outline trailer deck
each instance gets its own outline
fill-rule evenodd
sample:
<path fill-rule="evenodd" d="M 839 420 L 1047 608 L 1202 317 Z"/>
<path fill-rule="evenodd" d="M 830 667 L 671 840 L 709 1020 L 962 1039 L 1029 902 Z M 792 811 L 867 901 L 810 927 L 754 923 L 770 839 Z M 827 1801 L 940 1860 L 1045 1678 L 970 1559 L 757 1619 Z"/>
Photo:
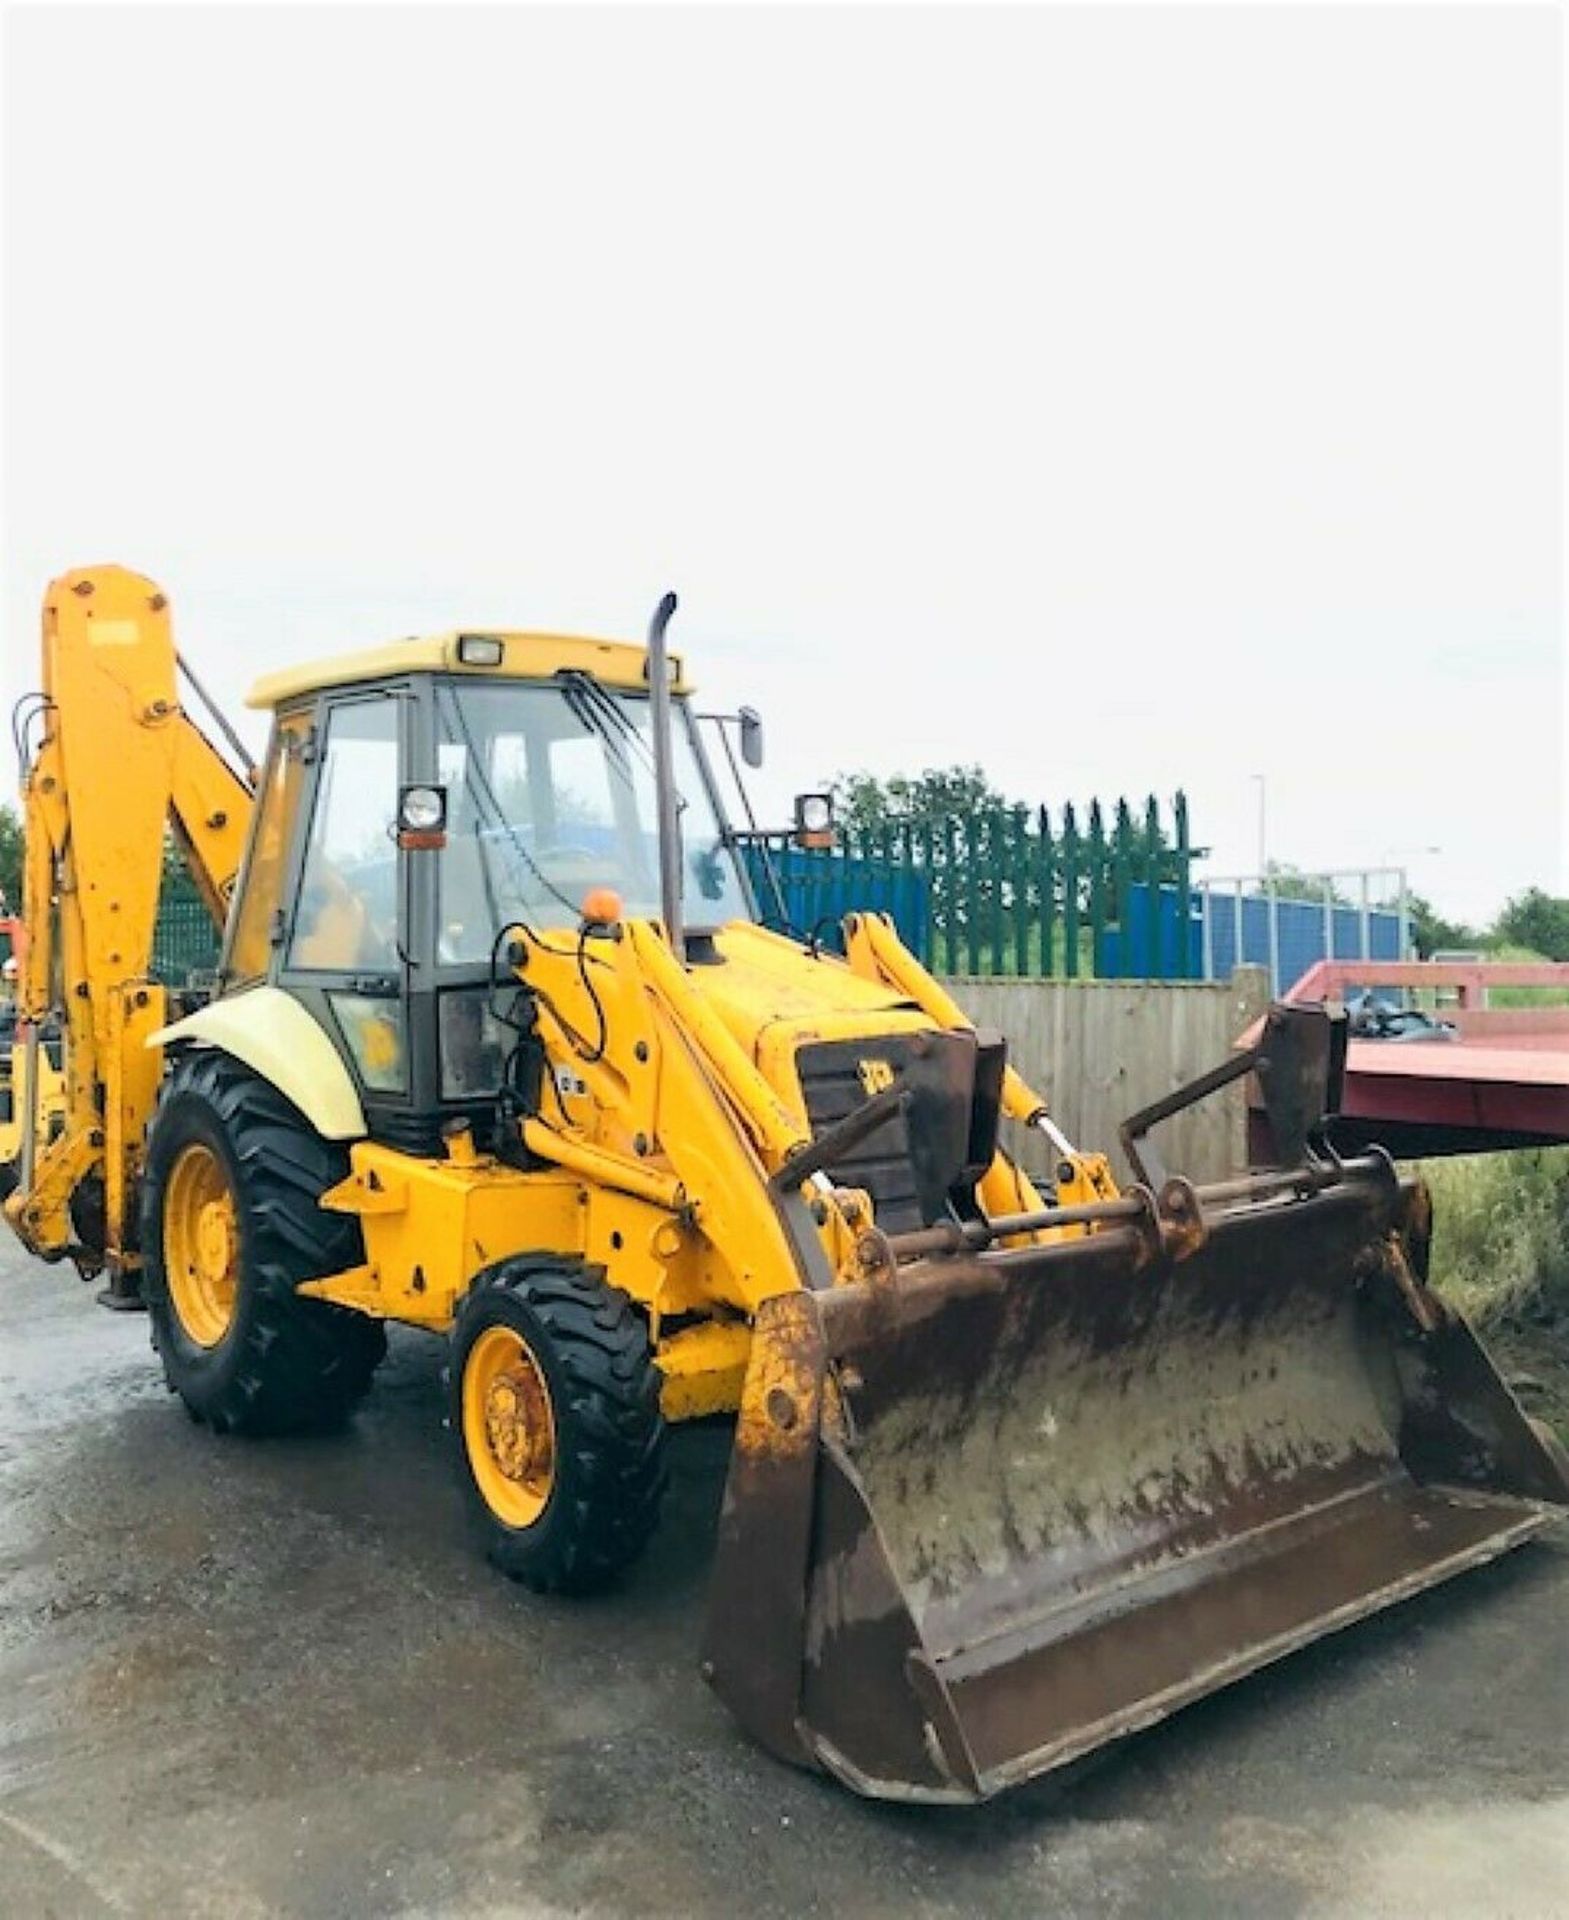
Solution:
<path fill-rule="evenodd" d="M 1284 998 L 1295 1003 L 1323 1003 L 1358 987 L 1390 987 L 1457 996 L 1438 1010 L 1456 1031 L 1446 1040 L 1352 1038 L 1348 1047 L 1343 1110 L 1335 1131 L 1336 1144 L 1351 1150 L 1376 1142 L 1403 1158 L 1569 1143 L 1569 1004 L 1495 1008 L 1488 1003 L 1492 989 L 1525 987 L 1561 990 L 1569 1002 L 1569 964 L 1325 961 L 1308 970 Z M 1262 1104 L 1258 1088 L 1249 1085 L 1249 1157 L 1265 1158 L 1261 1140 Z"/>

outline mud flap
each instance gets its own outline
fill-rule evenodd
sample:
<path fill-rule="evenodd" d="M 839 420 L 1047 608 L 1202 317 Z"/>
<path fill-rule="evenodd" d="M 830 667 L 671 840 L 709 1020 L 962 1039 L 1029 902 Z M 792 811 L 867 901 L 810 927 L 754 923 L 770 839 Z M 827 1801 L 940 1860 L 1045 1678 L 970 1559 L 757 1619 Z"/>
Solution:
<path fill-rule="evenodd" d="M 1134 1232 L 1112 1230 L 1020 1250 L 925 1259 L 885 1281 L 775 1300 L 759 1314 L 716 1562 L 704 1671 L 750 1732 L 782 1757 L 824 1767 L 861 1793 L 894 1798 L 974 1800 L 1080 1757 L 1319 1637 L 1519 1544 L 1569 1507 L 1569 1485 L 1470 1332 L 1422 1283 L 1419 1199 L 1383 1166 L 1362 1163 L 1319 1191 L 1218 1207 L 1198 1194 L 1207 1229 L 1158 1254 Z"/>

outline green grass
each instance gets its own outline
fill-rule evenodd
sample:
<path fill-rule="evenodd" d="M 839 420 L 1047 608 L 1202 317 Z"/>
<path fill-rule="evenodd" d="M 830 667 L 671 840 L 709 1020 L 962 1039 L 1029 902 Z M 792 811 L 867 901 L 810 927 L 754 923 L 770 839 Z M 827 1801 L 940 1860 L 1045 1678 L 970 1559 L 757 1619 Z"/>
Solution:
<path fill-rule="evenodd" d="M 1498 1008 L 1569 1004 L 1569 989 L 1550 987 L 1502 987 L 1489 990 L 1488 1005 Z M 1542 963 L 1545 957 L 1526 947 L 1502 944 L 1488 950 L 1485 957 L 1488 962 Z"/>
<path fill-rule="evenodd" d="M 1422 1162 L 1417 1169 L 1431 1188 L 1434 1206 L 1433 1281 L 1441 1293 L 1465 1313 L 1509 1376 L 1515 1376 L 1528 1411 L 1544 1414 L 1569 1432 L 1569 1148 L 1547 1148 Z"/>

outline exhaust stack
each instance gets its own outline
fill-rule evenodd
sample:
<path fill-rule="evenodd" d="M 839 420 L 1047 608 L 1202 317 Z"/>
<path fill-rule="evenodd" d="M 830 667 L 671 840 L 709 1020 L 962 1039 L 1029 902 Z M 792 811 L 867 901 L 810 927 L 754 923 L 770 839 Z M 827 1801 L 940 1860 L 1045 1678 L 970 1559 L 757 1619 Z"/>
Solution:
<path fill-rule="evenodd" d="M 651 620 L 648 638 L 648 664 L 659 848 L 661 910 L 669 943 L 678 960 L 685 959 L 678 793 L 675 785 L 669 659 L 666 641 L 667 627 L 678 606 L 677 594 L 668 591 L 661 599 Z"/>

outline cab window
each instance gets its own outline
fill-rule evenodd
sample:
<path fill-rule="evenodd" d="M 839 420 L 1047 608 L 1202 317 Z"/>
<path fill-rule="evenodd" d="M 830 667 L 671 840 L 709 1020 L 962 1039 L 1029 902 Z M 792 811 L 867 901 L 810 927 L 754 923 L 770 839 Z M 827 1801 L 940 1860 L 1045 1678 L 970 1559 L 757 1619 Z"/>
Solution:
<path fill-rule="evenodd" d="M 400 946 L 398 869 L 395 830 L 398 783 L 399 702 L 386 697 L 333 707 L 327 720 L 322 759 L 289 951 L 292 968 L 319 971 L 391 971 L 399 965 Z"/>
<path fill-rule="evenodd" d="M 548 683 L 437 683 L 438 776 L 447 793 L 447 843 L 439 869 L 437 960 L 446 965 L 485 963 L 501 930 L 515 921 L 540 929 L 575 927 L 587 894 L 606 887 L 619 894 L 628 917 L 656 917 L 660 910 L 657 816 L 649 703 L 642 693 L 607 687 L 582 675 L 565 674 Z M 673 730 L 683 893 L 688 926 L 714 926 L 746 916 L 748 906 L 730 846 L 693 745 L 687 714 L 680 710 Z"/>
<path fill-rule="evenodd" d="M 279 720 L 259 802 L 225 969 L 229 979 L 243 982 L 262 978 L 269 968 L 276 916 L 280 905 L 284 868 L 292 838 L 305 769 L 301 750 L 309 728 L 308 716 L 298 715 Z"/>

